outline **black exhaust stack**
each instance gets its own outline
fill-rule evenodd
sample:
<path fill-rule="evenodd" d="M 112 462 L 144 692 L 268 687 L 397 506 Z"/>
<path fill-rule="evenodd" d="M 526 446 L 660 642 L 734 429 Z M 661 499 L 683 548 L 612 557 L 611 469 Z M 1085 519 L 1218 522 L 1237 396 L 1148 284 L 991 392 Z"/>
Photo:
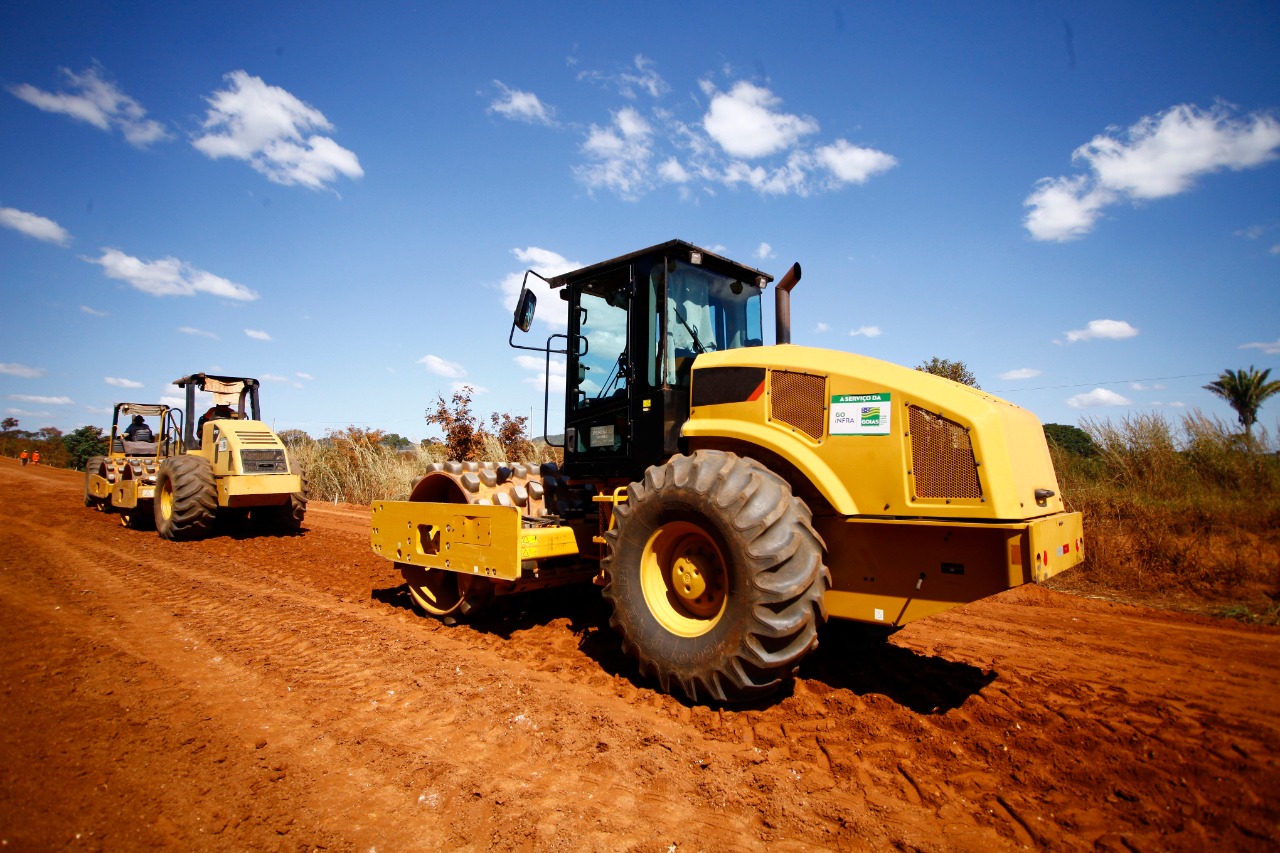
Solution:
<path fill-rule="evenodd" d="M 801 277 L 801 267 L 797 261 L 790 269 L 776 286 L 775 296 L 776 344 L 789 344 L 791 340 L 790 307 L 790 292 L 799 281 Z"/>

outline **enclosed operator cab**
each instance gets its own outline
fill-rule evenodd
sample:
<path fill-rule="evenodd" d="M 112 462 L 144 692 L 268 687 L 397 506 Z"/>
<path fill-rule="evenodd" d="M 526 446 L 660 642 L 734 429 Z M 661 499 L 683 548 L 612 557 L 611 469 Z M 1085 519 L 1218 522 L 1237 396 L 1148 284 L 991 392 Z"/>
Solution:
<path fill-rule="evenodd" d="M 641 251 L 545 280 L 568 306 L 568 335 L 554 336 L 547 346 L 566 358 L 567 388 L 564 403 L 564 467 L 574 478 L 638 478 L 648 466 L 680 450 L 680 430 L 689 414 L 693 362 L 701 354 L 763 345 L 761 295 L 772 276 L 675 239 Z"/>

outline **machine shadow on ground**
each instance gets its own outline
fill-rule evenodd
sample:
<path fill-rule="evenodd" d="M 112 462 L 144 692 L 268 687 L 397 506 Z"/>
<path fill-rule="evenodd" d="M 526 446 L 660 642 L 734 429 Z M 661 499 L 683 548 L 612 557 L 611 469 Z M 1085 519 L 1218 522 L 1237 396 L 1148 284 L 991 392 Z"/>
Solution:
<path fill-rule="evenodd" d="M 940 715 L 956 708 L 997 679 L 998 674 L 965 663 L 919 654 L 887 642 L 892 632 L 881 627 L 834 620 L 821 629 L 818 649 L 801 663 L 800 678 L 818 681 L 835 690 L 848 690 L 860 696 L 879 694 L 920 715 Z M 639 675 L 634 661 L 622 652 L 620 640 L 609 626 L 609 607 L 594 587 L 582 586 L 532 592 L 499 599 L 465 624 L 472 629 L 511 641 L 519 632 L 564 619 L 577 640 L 582 653 L 596 662 L 604 673 L 626 680 L 636 688 L 658 690 L 657 682 Z M 416 608 L 405 584 L 371 591 L 371 599 L 431 619 Z M 791 693 L 788 688 L 758 703 L 734 706 L 738 711 L 770 707 Z M 706 703 L 691 703 L 679 696 L 672 697 L 688 706 Z"/>

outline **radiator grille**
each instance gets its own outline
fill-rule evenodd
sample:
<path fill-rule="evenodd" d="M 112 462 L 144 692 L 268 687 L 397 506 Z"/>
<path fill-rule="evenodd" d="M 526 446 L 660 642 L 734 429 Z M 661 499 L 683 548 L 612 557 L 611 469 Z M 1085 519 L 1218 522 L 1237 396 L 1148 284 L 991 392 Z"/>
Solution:
<path fill-rule="evenodd" d="M 915 478 L 915 496 L 922 498 L 981 498 L 982 494 L 969 434 L 960 424 L 915 406 L 909 406 L 909 428 L 911 441 L 912 467 Z"/>
<path fill-rule="evenodd" d="M 816 441 L 821 440 L 825 431 L 826 403 L 826 380 L 824 376 L 775 370 L 771 374 L 771 419 L 792 426 Z"/>
<path fill-rule="evenodd" d="M 238 433 L 241 443 L 245 445 L 253 445 L 279 447 L 275 434 L 270 431 L 246 430 Z"/>

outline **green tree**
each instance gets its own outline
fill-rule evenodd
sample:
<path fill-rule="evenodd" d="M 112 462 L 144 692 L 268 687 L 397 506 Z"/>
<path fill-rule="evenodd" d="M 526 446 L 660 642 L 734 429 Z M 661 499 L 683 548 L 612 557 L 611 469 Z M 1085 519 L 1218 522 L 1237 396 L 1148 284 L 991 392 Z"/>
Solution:
<path fill-rule="evenodd" d="M 413 446 L 410 440 L 395 433 L 390 433 L 383 436 L 381 444 L 391 450 L 398 452 L 407 450 Z"/>
<path fill-rule="evenodd" d="M 918 370 L 976 388 L 980 388 L 974 375 L 964 362 L 941 359 L 935 356 L 915 367 Z"/>
<path fill-rule="evenodd" d="M 19 423 L 18 419 L 11 417 L 6 417 L 0 423 L 0 428 L 2 428 L 3 432 L 7 433 L 16 428 Z"/>
<path fill-rule="evenodd" d="M 284 445 L 291 450 L 304 446 L 313 441 L 309 434 L 302 430 L 298 429 L 285 429 L 276 434 Z"/>
<path fill-rule="evenodd" d="M 48 426 L 43 427 L 32 435 L 33 441 L 33 451 L 38 450 L 41 455 L 41 464 L 53 467 L 67 467 L 69 454 L 63 441 L 64 435 L 59 428 Z"/>
<path fill-rule="evenodd" d="M 1042 426 L 1048 442 L 1071 454 L 1086 457 L 1096 456 L 1099 450 L 1090 435 L 1082 429 L 1073 425 L 1066 425 L 1052 423 Z"/>
<path fill-rule="evenodd" d="M 1257 413 L 1263 402 L 1280 391 L 1280 380 L 1268 381 L 1270 368 L 1259 372 L 1252 365 L 1246 370 L 1226 370 L 1219 375 L 1218 379 L 1202 387 L 1224 400 L 1236 411 L 1239 422 L 1244 426 L 1247 443 L 1252 444 L 1252 427 L 1257 419 Z"/>
<path fill-rule="evenodd" d="M 107 441 L 101 428 L 96 426 L 85 425 L 62 437 L 62 441 L 69 455 L 68 466 L 76 470 L 83 470 L 88 459 L 93 456 L 106 454 L 107 450 Z"/>

